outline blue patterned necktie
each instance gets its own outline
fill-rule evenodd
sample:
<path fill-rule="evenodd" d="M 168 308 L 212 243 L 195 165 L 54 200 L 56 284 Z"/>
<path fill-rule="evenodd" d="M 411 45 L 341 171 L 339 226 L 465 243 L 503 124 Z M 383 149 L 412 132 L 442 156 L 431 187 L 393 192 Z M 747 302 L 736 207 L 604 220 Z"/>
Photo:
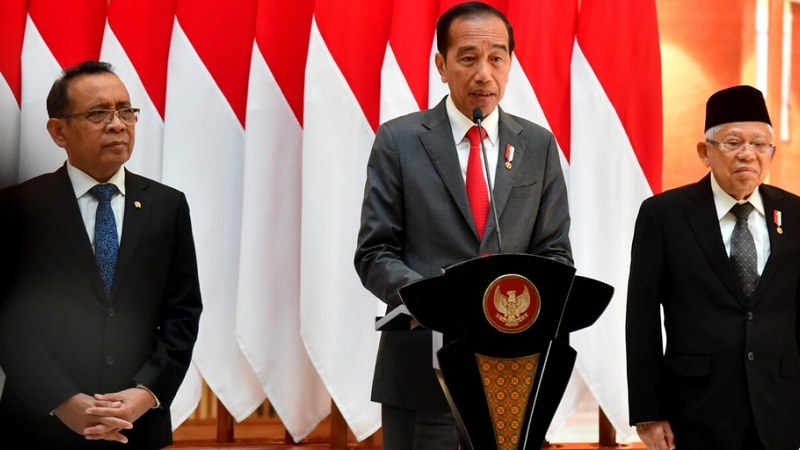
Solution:
<path fill-rule="evenodd" d="M 114 184 L 97 184 L 88 192 L 98 200 L 95 224 L 95 255 L 98 267 L 104 287 L 106 298 L 110 299 L 111 290 L 114 278 L 118 249 L 118 240 L 116 223 L 110 201 L 117 189 Z"/>
<path fill-rule="evenodd" d="M 751 298 L 758 282 L 759 277 L 757 269 L 757 253 L 753 237 L 748 227 L 748 216 L 754 207 L 750 202 L 737 204 L 730 210 L 736 217 L 736 223 L 732 233 L 731 242 L 730 260 L 738 281 L 740 287 L 748 299 Z"/>

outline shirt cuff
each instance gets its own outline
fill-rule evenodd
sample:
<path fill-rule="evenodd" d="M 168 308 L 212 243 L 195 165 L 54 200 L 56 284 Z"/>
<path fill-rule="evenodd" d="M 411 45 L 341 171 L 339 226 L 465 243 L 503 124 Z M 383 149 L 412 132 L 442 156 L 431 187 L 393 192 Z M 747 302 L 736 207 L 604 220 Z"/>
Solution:
<path fill-rule="evenodd" d="M 135 387 L 137 388 L 145 390 L 151 394 L 154 399 L 156 403 L 156 405 L 150 408 L 152 409 L 156 409 L 160 408 L 161 404 L 159 400 L 155 394 L 149 389 L 142 384 L 140 383 Z"/>

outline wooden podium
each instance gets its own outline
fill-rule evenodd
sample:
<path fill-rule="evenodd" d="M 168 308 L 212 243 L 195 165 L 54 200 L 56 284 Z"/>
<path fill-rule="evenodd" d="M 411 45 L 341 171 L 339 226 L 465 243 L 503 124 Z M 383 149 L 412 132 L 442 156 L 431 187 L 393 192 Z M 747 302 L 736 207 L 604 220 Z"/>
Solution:
<path fill-rule="evenodd" d="M 539 450 L 569 381 L 577 353 L 567 343 L 569 333 L 592 325 L 602 314 L 613 296 L 613 287 L 599 281 L 575 275 L 575 268 L 546 258 L 524 254 L 500 254 L 471 259 L 446 268 L 442 274 L 411 283 L 399 290 L 404 305 L 393 310 L 376 322 L 376 330 L 390 332 L 427 328 L 442 334 L 442 346 L 435 352 L 434 369 L 457 422 L 465 448 L 485 450 Z"/>

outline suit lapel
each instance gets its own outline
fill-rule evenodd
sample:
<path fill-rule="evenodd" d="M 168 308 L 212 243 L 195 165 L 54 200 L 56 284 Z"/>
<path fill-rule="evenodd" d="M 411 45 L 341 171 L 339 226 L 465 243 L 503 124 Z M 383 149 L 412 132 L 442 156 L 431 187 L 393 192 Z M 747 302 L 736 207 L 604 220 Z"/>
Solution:
<path fill-rule="evenodd" d="M 498 107 L 499 117 L 498 150 L 498 155 L 495 173 L 493 190 L 494 208 L 497 212 L 497 216 L 501 217 L 508 200 L 516 175 L 519 171 L 505 169 L 505 150 L 508 145 L 515 147 L 514 160 L 518 162 L 522 161 L 526 152 L 525 143 L 520 136 L 524 128 Z M 495 228 L 494 211 L 490 208 L 489 217 L 487 221 L 486 230 L 484 237 L 488 237 Z"/>
<path fill-rule="evenodd" d="M 788 246 L 784 243 L 785 236 L 777 232 L 777 225 L 774 220 L 773 216 L 774 212 L 784 210 L 783 201 L 784 197 L 783 193 L 768 186 L 762 185 L 760 189 L 765 211 L 767 227 L 770 245 L 770 255 L 767 261 L 751 301 L 751 306 L 760 300 L 765 285 L 769 285 L 773 282 L 779 268 L 779 261 L 781 261 L 781 254 Z"/>
<path fill-rule="evenodd" d="M 432 109 L 428 119 L 423 124 L 429 131 L 420 135 L 420 140 L 428 155 L 451 196 L 461 212 L 464 218 L 477 237 L 477 233 L 468 200 L 457 152 L 453 140 L 451 127 L 447 115 L 444 100 Z M 499 115 L 499 129 L 498 156 L 493 187 L 494 205 L 498 215 L 501 216 L 511 191 L 517 171 L 505 169 L 505 149 L 507 145 L 512 145 L 515 149 L 515 160 L 520 161 L 524 158 L 525 144 L 521 137 L 522 127 L 507 114 L 498 107 Z M 488 236 L 495 227 L 494 212 L 490 207 L 484 237 Z"/>
<path fill-rule="evenodd" d="M 702 250 L 714 271 L 722 281 L 726 288 L 742 305 L 746 307 L 746 300 L 739 288 L 724 245 L 711 188 L 710 174 L 697 183 L 687 196 L 687 202 L 684 211 L 698 245 Z"/>
<path fill-rule="evenodd" d="M 148 192 L 149 181 L 126 170 L 126 181 L 125 212 L 123 222 L 123 230 L 119 250 L 114 283 L 112 290 L 112 298 L 119 287 L 123 284 L 124 278 L 131 265 L 135 250 L 139 245 L 146 224 L 152 210 L 153 202 L 152 196 Z"/>
<path fill-rule="evenodd" d="M 56 210 L 61 210 L 61 213 L 52 215 L 53 220 L 63 220 L 62 226 L 56 226 L 55 229 L 63 230 L 65 236 L 74 236 L 65 244 L 72 248 L 71 254 L 75 256 L 78 265 L 85 273 L 99 299 L 104 300 L 105 295 L 101 278 L 89 237 L 74 193 L 74 189 L 67 173 L 66 166 L 62 167 L 54 173 L 54 185 L 51 192 L 56 193 L 55 201 L 52 207 Z"/>
<path fill-rule="evenodd" d="M 446 113 L 445 100 L 443 100 L 431 110 L 422 125 L 429 130 L 421 134 L 420 139 L 422 145 L 427 153 L 439 176 L 473 232 L 477 237 L 477 233 L 466 193 L 465 183 L 461 173 L 461 168 L 456 150 L 451 127 Z"/>

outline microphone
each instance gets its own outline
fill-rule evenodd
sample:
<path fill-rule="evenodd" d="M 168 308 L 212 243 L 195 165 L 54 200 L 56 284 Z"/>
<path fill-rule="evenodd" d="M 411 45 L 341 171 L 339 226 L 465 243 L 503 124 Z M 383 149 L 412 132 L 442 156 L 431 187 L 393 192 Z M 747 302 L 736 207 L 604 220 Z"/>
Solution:
<path fill-rule="evenodd" d="M 484 118 L 483 111 L 479 108 L 474 108 L 472 113 L 473 115 L 473 121 L 477 126 L 479 130 L 479 135 L 481 138 L 480 142 L 487 182 L 488 184 L 489 200 L 493 214 L 496 228 L 496 232 L 498 244 L 498 253 L 502 253 L 502 242 L 498 216 L 493 195 L 493 188 L 489 170 L 489 166 L 487 158 L 485 146 L 483 140 L 483 133 L 482 122 Z"/>

